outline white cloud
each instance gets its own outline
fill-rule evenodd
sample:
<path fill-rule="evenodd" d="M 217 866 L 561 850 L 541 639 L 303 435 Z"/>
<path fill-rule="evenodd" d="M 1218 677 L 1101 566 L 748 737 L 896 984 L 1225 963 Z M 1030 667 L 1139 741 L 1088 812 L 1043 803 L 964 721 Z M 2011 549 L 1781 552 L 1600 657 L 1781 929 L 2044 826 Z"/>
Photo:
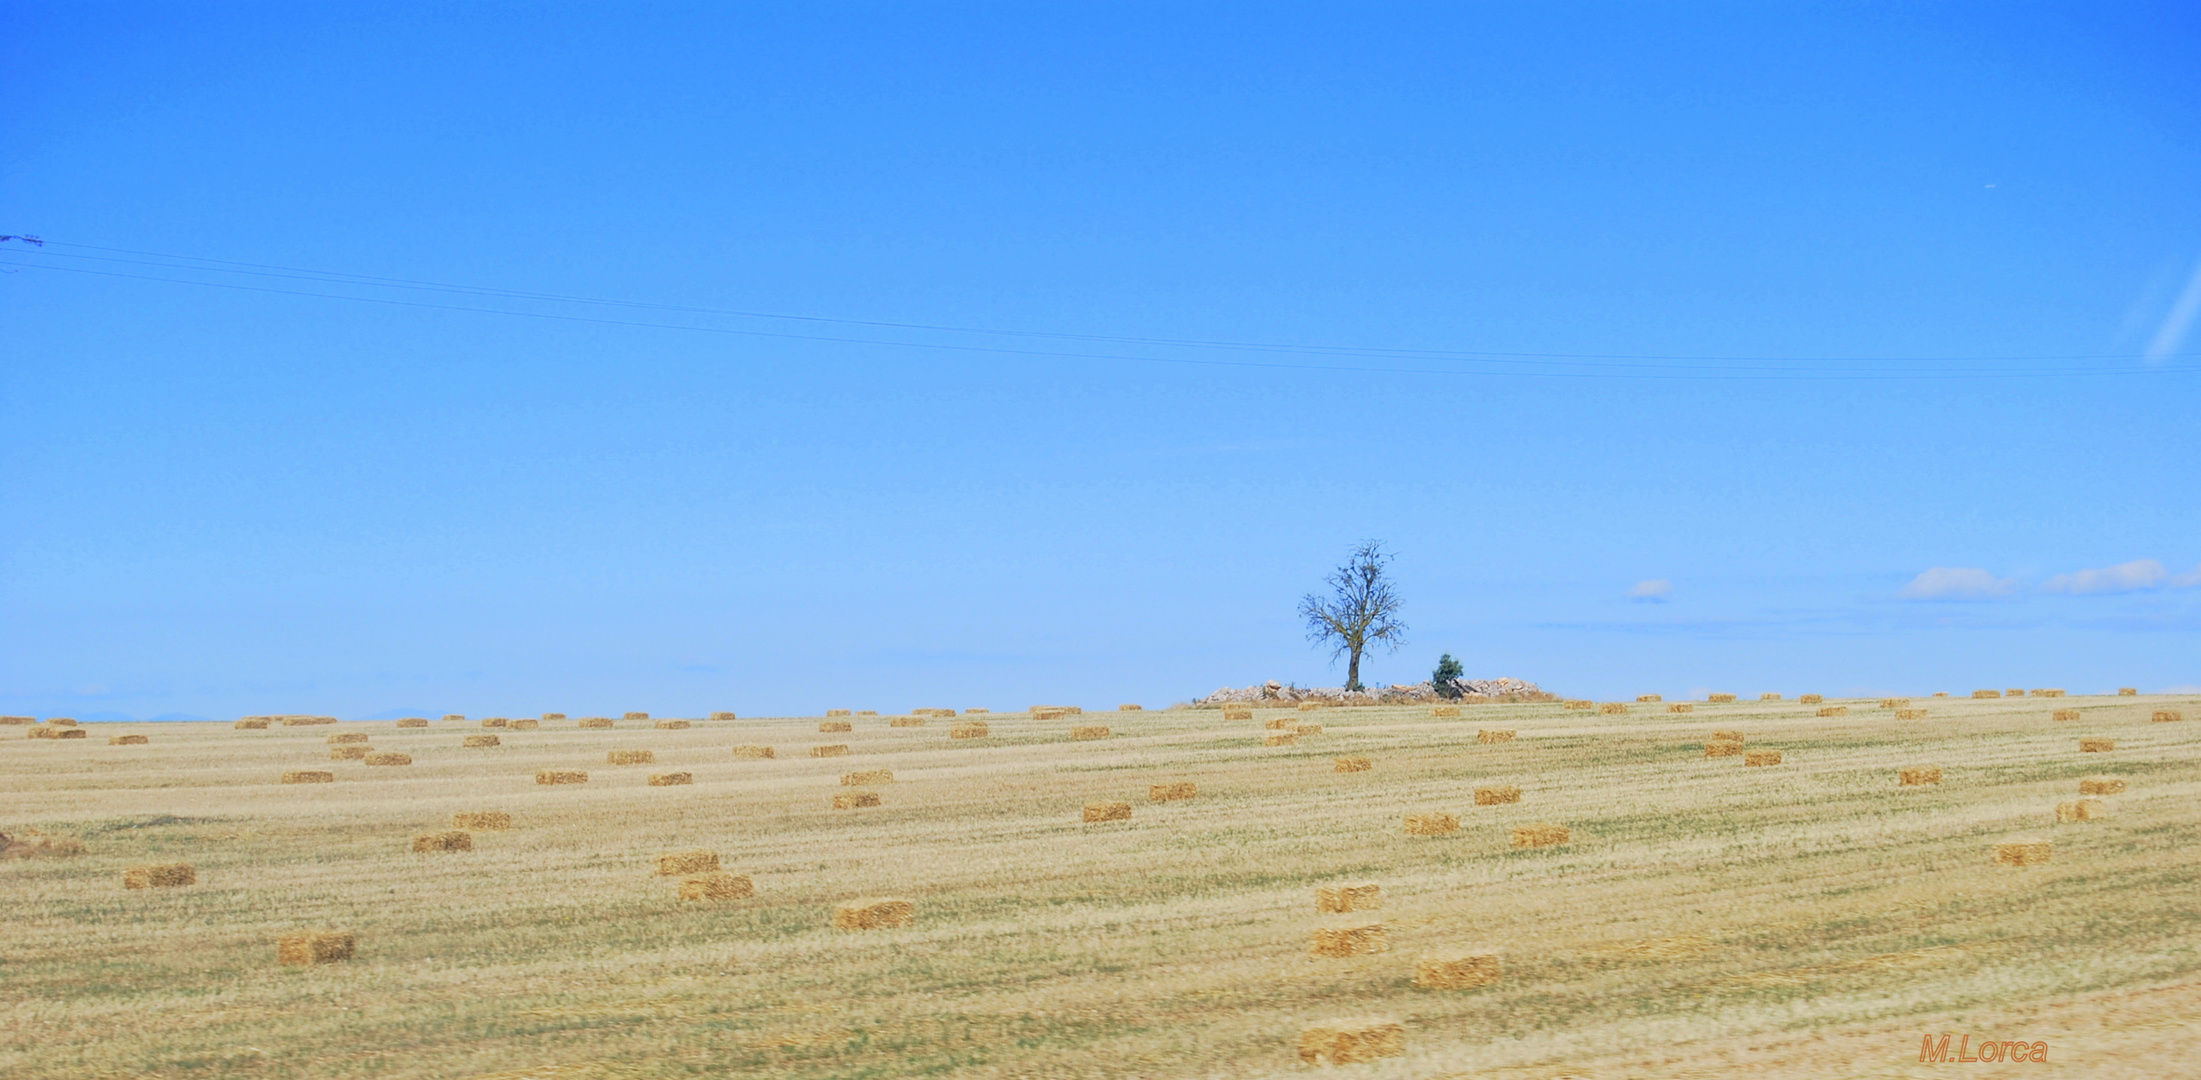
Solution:
<path fill-rule="evenodd" d="M 2171 578 L 2162 563 L 2153 559 L 2142 559 L 2099 569 L 2083 569 L 2075 573 L 2058 575 L 2050 579 L 2043 587 L 2050 591 L 2078 594 L 2118 593 L 2159 587 Z"/>
<path fill-rule="evenodd" d="M 1670 600 L 1672 595 L 1672 585 L 1668 579 L 1649 579 L 1637 582 L 1627 593 L 1628 598 L 1634 601 L 1658 603 Z"/>
<path fill-rule="evenodd" d="M 2201 311 L 2201 264 L 2197 264 L 2192 276 L 2146 348 L 2145 355 L 2150 361 L 2161 362 L 2179 351 L 2187 334 Z"/>
<path fill-rule="evenodd" d="M 2009 595 L 2017 589 L 2015 579 L 1997 578 L 1986 569 L 1934 567 L 1918 575 L 1898 592 L 1900 598 L 1919 600 L 1944 599 L 1986 599 Z"/>

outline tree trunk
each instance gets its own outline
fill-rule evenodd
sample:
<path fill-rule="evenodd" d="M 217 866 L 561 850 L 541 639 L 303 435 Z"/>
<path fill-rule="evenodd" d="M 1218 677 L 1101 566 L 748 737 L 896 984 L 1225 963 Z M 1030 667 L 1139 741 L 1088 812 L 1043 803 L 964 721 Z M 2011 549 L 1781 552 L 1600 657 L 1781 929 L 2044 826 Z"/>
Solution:
<path fill-rule="evenodd" d="M 1345 687 L 1346 691 L 1358 691 L 1362 689 L 1358 675 L 1358 670 L 1361 659 L 1362 647 L 1356 643 L 1350 647 L 1350 655 L 1347 678 Z"/>

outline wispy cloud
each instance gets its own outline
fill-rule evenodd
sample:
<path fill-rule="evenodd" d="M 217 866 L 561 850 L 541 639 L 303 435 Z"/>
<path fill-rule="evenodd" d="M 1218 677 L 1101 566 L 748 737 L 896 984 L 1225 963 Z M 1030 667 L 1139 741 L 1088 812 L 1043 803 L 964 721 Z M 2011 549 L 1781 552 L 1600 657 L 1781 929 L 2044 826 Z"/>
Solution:
<path fill-rule="evenodd" d="M 2172 579 L 2171 583 L 2173 587 L 2186 588 L 2201 586 L 2201 565 L 2197 565 L 2195 569 Z"/>
<path fill-rule="evenodd" d="M 2017 590 L 2017 582 L 2013 579 L 1996 577 L 1986 569 L 1935 567 L 1919 574 L 1897 593 L 1900 598 L 1914 600 L 1982 600 L 2008 596 Z"/>
<path fill-rule="evenodd" d="M 2049 591 L 2076 594 L 2120 593 L 2155 588 L 2170 580 L 2170 575 L 2161 562 L 2153 559 L 2141 559 L 2103 568 L 2082 570 L 2053 577 L 2043 587 Z"/>
<path fill-rule="evenodd" d="M 2197 317 L 2201 315 L 2201 264 L 2197 264 L 2192 275 L 2145 350 L 2145 357 L 2152 362 L 2160 362 L 2178 352 Z"/>
<path fill-rule="evenodd" d="M 1666 579 L 1647 579 L 1637 583 L 1626 593 L 1629 599 L 1636 602 L 1661 603 L 1669 601 L 1672 596 L 1672 583 Z"/>

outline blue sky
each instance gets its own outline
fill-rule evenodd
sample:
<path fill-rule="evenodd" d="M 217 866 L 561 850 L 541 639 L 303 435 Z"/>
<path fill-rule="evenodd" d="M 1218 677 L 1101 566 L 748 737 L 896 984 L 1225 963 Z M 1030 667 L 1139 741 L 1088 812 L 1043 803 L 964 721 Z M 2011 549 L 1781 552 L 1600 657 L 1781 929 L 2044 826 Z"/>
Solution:
<path fill-rule="evenodd" d="M 1361 538 L 1387 540 L 1407 604 L 1408 646 L 1369 659 L 1370 682 L 1425 679 L 1440 652 L 1569 694 L 1966 691 L 1976 686 L 2167 687 L 2201 684 L 2201 63 L 2201 17 L 2182 5 L 702 6 L 0 4 L 0 234 L 0 262 L 0 711 L 85 715 L 811 711 L 1172 701 L 1265 678 L 1333 685 L 1343 677 L 1293 617 L 1296 601 Z"/>

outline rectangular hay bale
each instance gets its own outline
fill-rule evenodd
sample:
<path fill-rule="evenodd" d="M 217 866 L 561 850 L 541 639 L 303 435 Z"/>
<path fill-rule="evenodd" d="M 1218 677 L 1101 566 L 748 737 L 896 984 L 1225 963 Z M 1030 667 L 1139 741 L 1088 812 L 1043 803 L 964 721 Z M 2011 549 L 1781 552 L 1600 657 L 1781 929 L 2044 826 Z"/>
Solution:
<path fill-rule="evenodd" d="M 1484 729 L 1477 732 L 1477 742 L 1483 744 L 1492 744 L 1510 742 L 1514 741 L 1516 734 L 1514 730 Z"/>
<path fill-rule="evenodd" d="M 771 759 L 776 757 L 776 749 L 770 746 L 752 745 L 744 745 L 731 748 L 733 758 L 750 760 Z"/>
<path fill-rule="evenodd" d="M 1384 1058 L 1402 1056 L 1405 1052 L 1405 1034 L 1403 1024 L 1395 1020 L 1379 1018 L 1326 1021 L 1305 1026 L 1301 1031 L 1297 1045 L 1297 1054 L 1304 1064 L 1318 1064 L 1326 1060 L 1331 1066 L 1371 1062 Z"/>
<path fill-rule="evenodd" d="M 1994 851 L 1994 862 L 1999 865 L 2022 866 L 2041 865 L 2049 862 L 2052 854 L 2052 844 L 2045 842 L 2015 842 L 1996 844 Z"/>
<path fill-rule="evenodd" d="M 897 728 L 913 728 L 926 726 L 928 717 L 912 715 L 910 716 L 898 716 L 890 718 L 890 727 Z"/>
<path fill-rule="evenodd" d="M 861 792 L 841 793 L 833 796 L 830 802 L 833 809 L 841 810 L 882 806 L 882 798 L 877 792 Z"/>
<path fill-rule="evenodd" d="M 863 930 L 899 928 L 910 926 L 914 918 L 914 903 L 910 900 L 881 898 L 856 900 L 836 906 L 833 915 L 834 929 Z"/>
<path fill-rule="evenodd" d="M 149 743 L 148 736 L 140 734 L 125 734 L 127 735 L 110 736 L 107 741 L 111 745 L 145 745 Z"/>
<path fill-rule="evenodd" d="M 368 754 L 363 760 L 364 764 L 370 766 L 409 766 L 413 760 L 409 754 L 402 752 L 387 751 Z"/>
<path fill-rule="evenodd" d="M 1635 699 L 1637 703 L 1658 703 L 1663 701 L 1662 695 L 1653 693 L 1640 695 Z"/>
<path fill-rule="evenodd" d="M 662 853 L 656 860 L 656 875 L 661 876 L 675 876 L 716 871 L 720 869 L 719 855 L 713 850 L 698 849 L 678 852 Z"/>
<path fill-rule="evenodd" d="M 588 781 L 588 773 L 580 770 L 539 770 L 536 774 L 536 784 L 543 785 L 584 784 Z"/>
<path fill-rule="evenodd" d="M 1597 711 L 1600 715 L 1626 715 L 1629 711 L 1629 706 L 1625 703 L 1613 702 L 1599 704 Z"/>
<path fill-rule="evenodd" d="M 327 783 L 334 782 L 334 772 L 307 770 L 289 770 L 282 773 L 280 782 L 284 784 Z"/>
<path fill-rule="evenodd" d="M 473 734 L 462 737 L 462 748 L 484 748 L 501 746 L 501 736 L 493 734 Z"/>
<path fill-rule="evenodd" d="M 692 728 L 692 722 L 684 719 L 661 719 L 654 722 L 653 727 L 660 730 L 682 730 Z"/>
<path fill-rule="evenodd" d="M 1382 891 L 1379 885 L 1370 883 L 1356 885 L 1329 887 L 1320 887 L 1315 890 L 1316 910 L 1320 913 L 1341 913 L 1380 909 L 1382 905 Z"/>
<path fill-rule="evenodd" d="M 280 936 L 278 940 L 278 962 L 287 965 L 314 965 L 354 959 L 356 948 L 355 935 L 347 932 L 312 932 Z"/>
<path fill-rule="evenodd" d="M 470 832 L 462 830 L 450 830 L 416 836 L 411 849 L 416 853 L 432 852 L 467 851 L 473 850 L 473 839 Z"/>
<path fill-rule="evenodd" d="M 1943 769 L 1937 765 L 1918 767 L 1904 768 L 1899 771 L 1899 786 L 1914 786 L 1937 785 L 1943 781 Z"/>
<path fill-rule="evenodd" d="M 615 722 L 609 717 L 584 717 L 577 722 L 577 727 L 584 729 L 609 729 L 615 727 Z"/>
<path fill-rule="evenodd" d="M 1737 699 L 1737 695 L 1730 693 L 1713 693 L 1708 695 L 1707 700 L 1710 703 L 1734 703 Z"/>
<path fill-rule="evenodd" d="M 2083 753 L 2103 753 L 2115 751 L 2115 740 L 2095 738 L 2093 739 L 2081 739 L 2079 743 L 2079 750 Z"/>
<path fill-rule="evenodd" d="M 648 780 L 648 786 L 657 787 L 693 785 L 693 776 L 691 772 L 674 772 L 652 774 Z"/>
<path fill-rule="evenodd" d="M 1693 703 L 1684 702 L 1668 704 L 1667 711 L 1671 714 L 1685 714 L 1693 712 Z"/>
<path fill-rule="evenodd" d="M 950 730 L 950 739 L 964 739 L 985 738 L 990 735 L 990 729 L 987 723 L 982 721 L 963 721 L 953 725 Z"/>
<path fill-rule="evenodd" d="M 1106 739 L 1111 736 L 1111 729 L 1107 726 L 1099 725 L 1075 726 L 1070 729 L 1069 737 L 1073 740 L 1093 740 Z"/>
<path fill-rule="evenodd" d="M 2103 816 L 2103 804 L 2097 800 L 2082 799 L 2077 801 L 2059 803 L 2056 812 L 2058 823 L 2067 823 L 2097 820 Z"/>
<path fill-rule="evenodd" d="M 1521 789 L 1516 785 L 1495 785 L 1484 787 L 1477 787 L 1474 791 L 1475 804 L 1483 806 L 1513 804 L 1521 802 Z"/>
<path fill-rule="evenodd" d="M 2151 722 L 2178 722 L 2184 719 L 2182 712 L 2177 710 L 2155 710 L 2151 716 Z"/>
<path fill-rule="evenodd" d="M 1817 705 L 1823 703 L 1824 699 L 1823 695 L 1815 693 L 1808 693 L 1800 696 L 1797 701 L 1801 704 L 1810 705 Z"/>
<path fill-rule="evenodd" d="M 504 831 L 512 828 L 512 816 L 506 811 L 475 811 L 473 812 L 458 812 L 453 815 L 453 825 L 460 829 L 483 831 Z"/>
<path fill-rule="evenodd" d="M 1495 983 L 1502 978 L 1502 962 L 1497 954 L 1445 954 L 1424 956 L 1417 961 L 1413 985 L 1425 989 L 1466 989 Z"/>
<path fill-rule="evenodd" d="M 840 781 L 843 786 L 860 786 L 892 783 L 895 777 L 890 769 L 858 770 L 841 776 Z"/>
<path fill-rule="evenodd" d="M 840 756 L 848 756 L 850 748 L 847 744 L 828 744 L 813 746 L 810 751 L 810 756 L 817 758 Z"/>
<path fill-rule="evenodd" d="M 755 894 L 752 880 L 747 875 L 736 875 L 720 871 L 714 871 L 684 878 L 679 886 L 678 897 L 682 900 L 724 900 L 749 898 Z"/>
<path fill-rule="evenodd" d="M 329 754 L 330 760 L 364 760 L 372 751 L 372 747 L 364 745 L 344 745 L 330 748 Z"/>
<path fill-rule="evenodd" d="M 629 749 L 607 751 L 607 765 L 654 764 L 654 751 L 645 749 Z"/>
<path fill-rule="evenodd" d="M 845 733 L 852 732 L 853 728 L 852 723 L 848 721 L 823 721 L 818 724 L 818 732 L 823 733 Z"/>
<path fill-rule="evenodd" d="M 1354 926 L 1317 928 L 1311 932 L 1310 955 L 1329 957 L 1345 957 L 1389 951 L 1389 944 L 1386 925 L 1379 923 Z"/>
<path fill-rule="evenodd" d="M 1783 763 L 1782 752 L 1777 750 L 1747 751 L 1744 756 L 1744 765 L 1751 767 L 1775 766 Z"/>
<path fill-rule="evenodd" d="M 1816 714 L 1820 718 L 1845 716 L 1847 712 L 1847 706 L 1827 706 L 1819 709 Z"/>
<path fill-rule="evenodd" d="M 1349 773 L 1370 771 L 1372 767 L 1372 762 L 1370 758 L 1363 756 L 1344 756 L 1335 759 L 1334 770 L 1340 773 Z"/>
<path fill-rule="evenodd" d="M 1083 808 L 1083 821 L 1088 823 L 1127 820 L 1132 818 L 1132 805 L 1127 802 L 1100 802 L 1085 804 Z"/>
<path fill-rule="evenodd" d="M 1271 747 L 1295 745 L 1298 740 L 1298 734 L 1294 732 L 1285 732 L 1283 733 L 1274 733 L 1264 736 L 1262 745 Z"/>
<path fill-rule="evenodd" d="M 1159 802 L 1188 800 L 1196 797 L 1196 786 L 1194 782 L 1173 782 L 1150 785 L 1150 801 Z"/>
<path fill-rule="evenodd" d="M 1404 830 L 1408 835 L 1429 836 L 1439 836 L 1455 834 L 1460 829 L 1457 816 L 1449 813 L 1432 811 L 1405 815 L 1404 820 Z"/>
<path fill-rule="evenodd" d="M 145 864 L 131 866 L 125 869 L 123 876 L 124 889 L 147 889 L 191 886 L 196 883 L 195 867 L 187 863 Z"/>
<path fill-rule="evenodd" d="M 1519 848 L 1553 846 L 1566 844 L 1571 841 L 1571 832 L 1567 827 L 1547 824 L 1540 824 L 1516 828 L 1511 831 L 1512 846 Z"/>
<path fill-rule="evenodd" d="M 1457 718 L 1461 715 L 1459 705 L 1440 705 L 1431 707 L 1431 716 L 1436 719 Z"/>

